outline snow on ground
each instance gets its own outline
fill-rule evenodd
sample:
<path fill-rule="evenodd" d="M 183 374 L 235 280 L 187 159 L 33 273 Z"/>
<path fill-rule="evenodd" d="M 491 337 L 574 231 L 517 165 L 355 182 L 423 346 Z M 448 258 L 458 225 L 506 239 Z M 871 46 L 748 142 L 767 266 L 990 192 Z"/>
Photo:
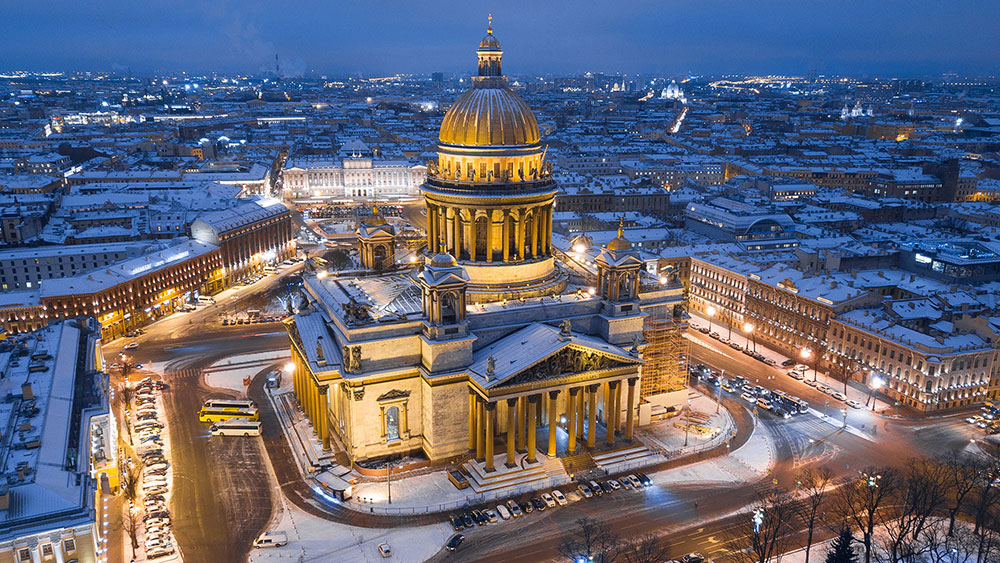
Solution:
<path fill-rule="evenodd" d="M 744 483 L 757 480 L 765 474 L 773 463 L 773 450 L 769 434 L 762 425 L 758 425 L 747 442 L 731 454 L 696 463 L 648 474 L 654 484 L 667 485 L 697 482 Z"/>
<path fill-rule="evenodd" d="M 701 413 L 709 416 L 708 422 L 700 425 L 719 429 L 718 433 L 711 435 L 703 435 L 696 432 L 688 432 L 687 439 L 689 446 L 684 446 L 685 440 L 685 431 L 673 425 L 681 422 L 681 417 L 673 417 L 654 423 L 647 427 L 642 428 L 638 434 L 641 440 L 651 447 L 657 446 L 669 452 L 680 452 L 717 443 L 729 434 L 734 431 L 734 423 L 731 416 L 727 410 L 723 408 L 716 413 L 717 406 L 715 400 L 696 391 L 692 390 L 689 404 L 693 414 Z"/>
<path fill-rule="evenodd" d="M 449 481 L 446 471 L 436 471 L 426 474 L 410 477 L 400 480 L 391 481 L 392 502 L 390 506 L 398 508 L 417 507 L 422 508 L 444 503 L 452 503 L 474 497 L 475 493 L 471 489 L 459 490 Z M 375 482 L 365 482 L 354 487 L 352 502 L 358 501 L 362 505 L 368 502 L 374 502 L 380 504 L 385 504 L 388 497 L 390 485 L 386 479 Z"/>
<path fill-rule="evenodd" d="M 216 362 L 204 370 L 206 385 L 213 387 L 227 389 L 245 393 L 244 379 L 258 373 L 270 365 L 290 357 L 290 349 L 231 356 Z"/>
<path fill-rule="evenodd" d="M 255 563 L 298 561 L 369 561 L 418 562 L 427 560 L 441 549 L 453 533 L 449 524 L 445 523 L 425 526 L 384 529 L 361 528 L 332 522 L 311 515 L 282 500 L 279 513 L 269 531 L 284 531 L 288 538 L 288 545 L 276 548 L 258 548 L 251 551 L 249 561 Z M 392 557 L 383 559 L 378 550 L 378 545 L 387 542 L 392 550 Z"/>

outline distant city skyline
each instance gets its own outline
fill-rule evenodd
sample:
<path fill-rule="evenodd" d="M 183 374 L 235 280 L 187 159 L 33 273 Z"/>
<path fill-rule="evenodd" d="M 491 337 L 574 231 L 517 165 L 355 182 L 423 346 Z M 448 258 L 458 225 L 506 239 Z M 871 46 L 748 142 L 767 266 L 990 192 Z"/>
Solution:
<path fill-rule="evenodd" d="M 470 50 L 485 32 L 487 14 L 493 12 L 495 31 L 505 50 L 505 70 L 511 74 L 570 74 L 590 71 L 670 75 L 739 73 L 846 74 L 917 76 L 954 72 L 961 74 L 994 74 L 1000 65 L 999 3 L 980 1 L 944 4 L 929 0 L 866 2 L 850 0 L 833 5 L 791 1 L 639 2 L 612 4 L 591 1 L 536 3 L 520 1 L 497 3 L 436 2 L 431 4 L 391 2 L 333 4 L 308 0 L 289 10 L 259 1 L 200 3 L 191 1 L 134 3 L 111 0 L 100 12 L 83 3 L 56 0 L 7 6 L 15 23 L 0 38 L 4 70 L 63 71 L 88 70 L 102 71 L 254 73 L 273 68 L 278 54 L 284 75 L 302 74 L 472 72 L 475 62 Z"/>

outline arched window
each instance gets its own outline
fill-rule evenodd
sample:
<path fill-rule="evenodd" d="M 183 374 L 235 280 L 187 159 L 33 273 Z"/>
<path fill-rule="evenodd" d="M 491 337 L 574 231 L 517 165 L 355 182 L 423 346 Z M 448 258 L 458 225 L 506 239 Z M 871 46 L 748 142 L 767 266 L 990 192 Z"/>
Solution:
<path fill-rule="evenodd" d="M 391 406 L 385 410 L 385 415 L 386 441 L 388 442 L 398 440 L 400 439 L 399 417 L 399 408 L 396 406 Z"/>

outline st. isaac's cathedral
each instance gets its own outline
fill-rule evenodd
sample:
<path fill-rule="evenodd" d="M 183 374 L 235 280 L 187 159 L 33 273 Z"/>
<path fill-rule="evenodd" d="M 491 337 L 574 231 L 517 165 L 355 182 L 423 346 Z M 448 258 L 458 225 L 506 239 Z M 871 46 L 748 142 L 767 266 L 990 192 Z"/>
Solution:
<path fill-rule="evenodd" d="M 648 274 L 622 229 L 593 262 L 596 277 L 571 266 L 552 243 L 552 216 L 557 188 L 533 111 L 510 87 L 502 71 L 502 49 L 490 26 L 477 48 L 478 70 L 471 87 L 452 104 L 441 124 L 437 161 L 428 164 L 428 178 L 422 189 L 428 223 L 426 250 L 421 264 L 395 264 L 394 229 L 377 212 L 357 230 L 364 273 L 314 275 L 304 280 L 309 306 L 287 323 L 292 343 L 294 391 L 325 450 L 344 451 L 352 462 L 369 462 L 388 457 L 426 458 L 430 463 L 468 459 L 484 472 L 633 442 L 636 426 L 649 422 L 648 402 L 675 405 L 687 399 L 683 383 L 641 382 L 651 346 L 643 337 L 647 319 L 682 316 L 683 288 L 672 280 Z"/>

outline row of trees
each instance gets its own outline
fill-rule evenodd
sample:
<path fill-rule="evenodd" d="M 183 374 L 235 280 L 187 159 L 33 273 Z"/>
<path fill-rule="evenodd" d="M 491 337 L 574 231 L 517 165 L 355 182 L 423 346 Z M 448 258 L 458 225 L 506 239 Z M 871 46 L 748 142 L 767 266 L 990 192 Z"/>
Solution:
<path fill-rule="evenodd" d="M 799 476 L 796 489 L 759 498 L 744 511 L 731 538 L 732 558 L 739 563 L 766 563 L 777 560 L 790 549 L 796 532 L 804 532 L 806 547 L 805 562 L 809 562 L 808 549 L 812 546 L 815 532 L 824 530 L 838 534 L 845 533 L 861 547 L 864 563 L 1000 563 L 1000 461 L 987 455 L 953 452 L 944 456 L 912 458 L 900 467 L 870 466 L 848 480 L 835 480 L 826 469 L 808 469 Z M 836 558 L 829 563 L 850 563 Z"/>
<path fill-rule="evenodd" d="M 809 563 L 809 552 L 817 534 L 836 537 L 828 551 L 826 563 L 856 563 L 855 544 L 860 548 L 863 563 L 1000 563 L 1000 465 L 1000 461 L 987 455 L 953 452 L 945 456 L 912 458 L 900 467 L 872 466 L 847 479 L 835 479 L 827 468 L 807 469 L 798 476 L 796 488 L 758 497 L 736 516 L 727 538 L 729 559 L 738 563 L 773 563 L 802 543 L 806 543 L 805 563 Z M 624 540 L 601 523 L 587 518 L 578 520 L 576 530 L 562 539 L 558 552 L 569 561 L 590 561 L 598 563 L 667 561 L 670 549 L 665 540 L 653 534 Z"/>

